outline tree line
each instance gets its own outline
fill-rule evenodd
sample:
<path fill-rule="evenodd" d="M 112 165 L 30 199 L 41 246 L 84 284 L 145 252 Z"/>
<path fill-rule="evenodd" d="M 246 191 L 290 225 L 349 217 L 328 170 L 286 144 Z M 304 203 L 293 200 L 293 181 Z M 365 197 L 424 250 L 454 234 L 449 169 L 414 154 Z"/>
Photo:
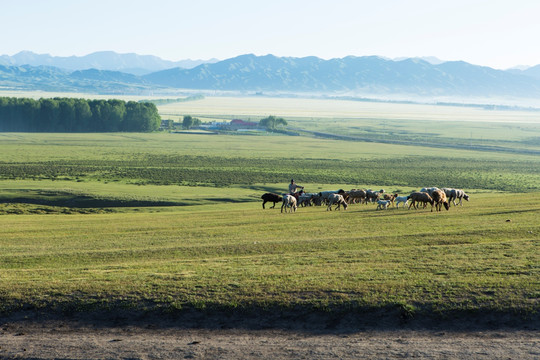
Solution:
<path fill-rule="evenodd" d="M 159 129 L 161 118 L 154 103 L 146 102 L 125 101 L 116 99 L 108 100 L 91 100 L 71 98 L 43 98 L 36 100 L 29 98 L 0 97 L 0 131 L 34 132 L 150 132 Z"/>

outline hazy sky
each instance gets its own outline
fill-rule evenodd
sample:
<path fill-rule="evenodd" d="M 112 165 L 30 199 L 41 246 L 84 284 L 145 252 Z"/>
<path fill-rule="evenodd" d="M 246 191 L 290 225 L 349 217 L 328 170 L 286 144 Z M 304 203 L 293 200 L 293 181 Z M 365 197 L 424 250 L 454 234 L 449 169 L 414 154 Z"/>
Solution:
<path fill-rule="evenodd" d="M 85 55 L 96 51 L 111 50 L 121 53 L 136 53 L 144 55 L 154 55 L 170 60 L 219 58 L 224 59 L 247 53 L 293 57 L 316 56 L 326 59 L 351 55 L 358 56 L 375 55 L 393 58 L 398 57 L 433 56 L 446 60 L 462 60 L 475 64 L 499 68 L 540 64 L 540 1 L 536 0 L 329 0 L 194 0 L 190 1 L 156 0 L 151 1 L 131 0 L 0 0 L 1 9 L 0 16 L 0 54 L 12 55 L 23 50 L 60 56 Z"/>

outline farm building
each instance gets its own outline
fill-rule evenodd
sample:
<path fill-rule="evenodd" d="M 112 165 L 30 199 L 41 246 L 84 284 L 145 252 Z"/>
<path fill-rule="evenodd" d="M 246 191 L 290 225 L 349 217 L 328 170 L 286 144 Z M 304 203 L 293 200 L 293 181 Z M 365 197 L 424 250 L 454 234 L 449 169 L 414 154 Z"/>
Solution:
<path fill-rule="evenodd" d="M 259 128 L 259 124 L 255 122 L 244 121 L 244 120 L 239 119 L 235 119 L 230 121 L 229 128 L 232 130 L 240 130 L 245 129 L 250 130 L 254 130 Z"/>

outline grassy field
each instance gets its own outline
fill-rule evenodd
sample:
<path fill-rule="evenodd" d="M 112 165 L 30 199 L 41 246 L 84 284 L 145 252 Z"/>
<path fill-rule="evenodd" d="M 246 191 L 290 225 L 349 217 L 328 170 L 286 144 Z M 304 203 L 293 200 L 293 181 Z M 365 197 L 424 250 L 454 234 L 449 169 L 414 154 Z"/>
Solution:
<path fill-rule="evenodd" d="M 519 192 L 540 190 L 540 158 L 536 156 L 497 152 L 476 151 L 332 140 L 307 137 L 273 136 L 228 136 L 172 134 L 31 134 L 10 133 L 1 135 L 0 150 L 3 156 L 0 162 L 0 180 L 65 180 L 88 183 L 101 182 L 146 185 L 171 185 L 225 187 L 229 186 L 252 187 L 256 184 L 267 185 L 256 189 L 271 190 L 295 176 L 297 182 L 315 184 L 335 184 L 347 187 L 366 187 L 393 186 L 398 189 L 423 187 L 432 184 L 443 184 L 449 187 Z M 311 190 L 324 190 L 318 186 Z"/>
<path fill-rule="evenodd" d="M 301 208 L 294 214 L 281 214 L 279 209 L 262 210 L 259 203 L 220 204 L 166 208 L 133 208 L 126 213 L 71 215 L 2 215 L 0 267 L 2 310 L 9 312 L 21 309 L 91 310 L 120 307 L 136 309 L 140 311 L 217 308 L 304 308 L 331 311 L 378 309 L 399 307 L 416 314 L 441 314 L 454 311 L 479 311 L 512 313 L 529 316 L 537 312 L 540 283 L 539 194 L 498 194 L 480 193 L 471 195 L 471 202 L 444 213 L 398 209 L 377 212 L 372 205 L 351 205 L 347 211 L 328 212 L 322 207 Z"/>
<path fill-rule="evenodd" d="M 0 307 L 4 315 L 21 310 L 83 311 L 115 309 L 176 312 L 188 309 L 289 309 L 328 312 L 356 311 L 365 314 L 373 310 L 396 309 L 402 316 L 445 315 L 457 312 L 502 313 L 531 318 L 539 315 L 540 261 L 540 157 L 507 151 L 488 151 L 322 139 L 309 136 L 255 136 L 166 134 L 36 134 L 4 133 L 0 135 Z M 439 214 L 428 209 L 376 211 L 373 205 L 351 205 L 347 211 L 329 212 L 323 207 L 300 208 L 295 214 L 281 214 L 279 209 L 262 210 L 260 196 L 266 191 L 283 192 L 292 176 L 310 192 L 364 187 L 406 194 L 425 185 L 465 188 L 472 201 Z M 283 101 L 281 107 L 269 100 L 259 108 L 249 101 L 220 108 L 216 99 L 162 106 L 179 116 L 189 106 L 202 106 L 196 115 L 221 117 L 283 115 L 299 111 L 290 123 L 311 121 L 307 100 L 295 110 L 294 100 Z M 485 142 L 500 142 L 500 131 L 490 125 L 518 126 L 531 137 L 538 136 L 538 123 L 524 113 L 503 122 L 499 117 L 510 113 L 496 114 L 487 127 Z M 409 133 L 420 132 L 418 123 L 427 121 L 430 107 L 423 107 L 416 116 L 409 107 L 411 120 L 397 118 L 399 110 L 385 120 L 380 117 L 371 122 L 379 131 L 385 127 L 381 121 L 399 121 Z M 318 114 L 317 127 L 330 130 L 334 120 L 321 116 L 325 103 L 310 108 Z M 520 148 L 528 136 L 517 133 L 505 147 Z M 377 111 L 360 111 L 357 104 L 345 104 L 369 119 Z M 458 111 L 455 115 L 465 123 L 479 124 Z M 442 130 L 442 122 L 452 124 L 450 119 L 435 121 Z M 332 105 L 340 109 L 342 101 Z"/>

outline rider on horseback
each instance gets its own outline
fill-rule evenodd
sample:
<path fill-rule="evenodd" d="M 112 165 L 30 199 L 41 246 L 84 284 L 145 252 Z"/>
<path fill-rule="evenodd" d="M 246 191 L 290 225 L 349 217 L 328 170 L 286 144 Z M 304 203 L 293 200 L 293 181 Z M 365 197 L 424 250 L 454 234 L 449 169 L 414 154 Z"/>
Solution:
<path fill-rule="evenodd" d="M 298 188 L 299 189 L 304 189 L 304 187 L 299 185 L 295 183 L 294 179 L 291 179 L 291 183 L 289 185 L 289 194 L 294 195 L 296 194 Z"/>

